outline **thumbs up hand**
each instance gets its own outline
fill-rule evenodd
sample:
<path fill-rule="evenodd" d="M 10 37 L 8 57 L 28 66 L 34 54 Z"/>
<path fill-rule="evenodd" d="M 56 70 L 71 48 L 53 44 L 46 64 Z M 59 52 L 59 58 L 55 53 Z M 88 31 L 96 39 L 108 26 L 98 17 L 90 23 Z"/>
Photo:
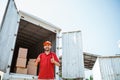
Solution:
<path fill-rule="evenodd" d="M 52 55 L 51 62 L 51 63 L 55 63 L 54 57 Z"/>
<path fill-rule="evenodd" d="M 54 65 L 60 66 L 59 62 L 55 61 L 53 54 L 51 58 L 51 63 L 56 64 Z"/>

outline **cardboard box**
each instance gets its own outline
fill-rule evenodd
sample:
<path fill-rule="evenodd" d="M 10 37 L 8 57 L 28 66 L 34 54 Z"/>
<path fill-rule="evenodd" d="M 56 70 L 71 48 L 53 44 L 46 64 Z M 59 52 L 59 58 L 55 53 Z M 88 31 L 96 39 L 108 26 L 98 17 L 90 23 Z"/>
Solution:
<path fill-rule="evenodd" d="M 18 57 L 21 58 L 26 58 L 27 56 L 28 49 L 24 48 L 19 48 Z"/>
<path fill-rule="evenodd" d="M 35 59 L 29 59 L 29 62 L 35 62 L 37 60 Z"/>
<path fill-rule="evenodd" d="M 35 65 L 35 62 L 33 62 L 29 61 L 28 64 L 29 65 Z"/>
<path fill-rule="evenodd" d="M 27 65 L 27 74 L 33 75 L 37 75 L 37 66 L 33 65 Z"/>
<path fill-rule="evenodd" d="M 16 68 L 17 67 L 21 67 L 25 68 L 26 67 L 26 63 L 27 59 L 21 58 L 17 58 Z"/>
<path fill-rule="evenodd" d="M 25 74 L 27 74 L 27 68 L 16 68 L 16 73 Z"/>
<path fill-rule="evenodd" d="M 29 59 L 28 64 L 31 65 L 35 65 L 35 60 L 37 59 Z"/>

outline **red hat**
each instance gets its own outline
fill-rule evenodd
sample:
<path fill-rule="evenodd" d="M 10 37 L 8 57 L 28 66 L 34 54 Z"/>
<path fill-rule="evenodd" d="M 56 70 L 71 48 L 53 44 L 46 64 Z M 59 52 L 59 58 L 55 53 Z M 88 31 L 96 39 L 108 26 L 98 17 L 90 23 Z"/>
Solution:
<path fill-rule="evenodd" d="M 44 46 L 47 45 L 52 45 L 50 41 L 45 41 L 43 44 Z"/>

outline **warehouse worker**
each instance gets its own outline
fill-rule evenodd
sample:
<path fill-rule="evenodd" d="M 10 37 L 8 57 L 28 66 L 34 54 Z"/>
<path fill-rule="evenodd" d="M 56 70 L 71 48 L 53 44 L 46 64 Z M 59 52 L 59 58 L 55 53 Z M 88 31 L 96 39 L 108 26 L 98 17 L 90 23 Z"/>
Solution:
<path fill-rule="evenodd" d="M 38 79 L 39 80 L 54 80 L 54 71 L 55 73 L 54 68 L 55 65 L 60 66 L 59 60 L 54 52 L 51 52 L 51 47 L 52 45 L 50 41 L 45 41 L 43 44 L 44 48 L 44 52 L 39 54 L 39 55 L 36 60 L 35 63 L 36 67 L 37 66 L 39 62 L 40 64 L 39 72 Z"/>

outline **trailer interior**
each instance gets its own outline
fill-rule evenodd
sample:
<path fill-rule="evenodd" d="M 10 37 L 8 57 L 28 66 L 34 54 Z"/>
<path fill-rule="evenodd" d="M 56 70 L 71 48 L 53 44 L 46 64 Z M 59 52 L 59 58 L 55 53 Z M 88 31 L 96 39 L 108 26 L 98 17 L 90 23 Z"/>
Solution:
<path fill-rule="evenodd" d="M 43 42 L 47 40 L 51 41 L 52 43 L 52 48 L 51 50 L 55 52 L 56 52 L 56 33 L 53 32 L 44 28 L 41 26 L 39 26 L 29 22 L 22 19 L 20 21 L 18 32 L 18 34 L 16 34 L 17 37 L 15 46 L 14 51 L 12 62 L 11 68 L 10 72 L 15 73 L 16 63 L 18 55 L 18 52 L 19 48 L 27 48 L 28 50 L 27 59 L 27 63 L 29 59 L 36 59 L 38 55 L 42 52 L 43 52 L 44 48 L 43 50 Z"/>

